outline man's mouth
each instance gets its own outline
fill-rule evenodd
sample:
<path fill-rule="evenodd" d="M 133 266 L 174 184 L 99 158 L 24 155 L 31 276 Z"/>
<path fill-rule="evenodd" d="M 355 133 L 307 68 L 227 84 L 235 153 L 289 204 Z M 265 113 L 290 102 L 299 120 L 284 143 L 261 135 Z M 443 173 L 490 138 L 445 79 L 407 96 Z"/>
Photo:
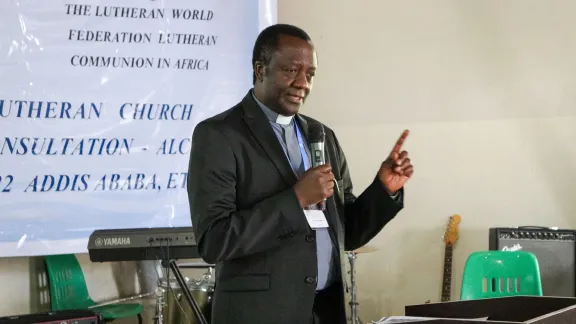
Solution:
<path fill-rule="evenodd" d="M 289 100 L 291 102 L 299 104 L 302 103 L 304 98 L 303 97 L 298 95 L 288 94 L 287 97 Z"/>

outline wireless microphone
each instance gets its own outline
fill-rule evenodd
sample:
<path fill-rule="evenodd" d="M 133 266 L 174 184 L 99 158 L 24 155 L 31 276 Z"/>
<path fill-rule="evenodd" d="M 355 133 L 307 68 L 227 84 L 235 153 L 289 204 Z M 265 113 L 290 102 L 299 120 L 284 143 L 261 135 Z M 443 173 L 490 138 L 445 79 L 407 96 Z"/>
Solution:
<path fill-rule="evenodd" d="M 310 123 L 308 131 L 312 164 L 312 168 L 314 168 L 325 164 L 325 134 L 324 129 L 322 124 L 318 123 Z M 325 204 L 326 199 L 320 203 L 322 210 L 326 209 L 325 208 Z"/>

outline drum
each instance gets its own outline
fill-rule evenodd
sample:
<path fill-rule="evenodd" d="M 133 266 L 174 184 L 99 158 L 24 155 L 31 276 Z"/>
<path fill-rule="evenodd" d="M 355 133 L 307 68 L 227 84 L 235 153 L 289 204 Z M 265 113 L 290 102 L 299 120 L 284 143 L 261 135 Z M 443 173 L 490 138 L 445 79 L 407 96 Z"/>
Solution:
<path fill-rule="evenodd" d="M 181 290 L 176 279 L 170 279 L 170 290 L 165 280 L 160 282 L 160 288 L 162 292 L 164 303 L 163 311 L 162 311 L 164 323 L 169 324 L 199 324 L 190 305 Z M 190 279 L 186 278 L 188 288 L 196 301 L 208 323 L 210 322 L 212 301 L 214 290 L 214 283 L 206 278 L 198 280 Z"/>

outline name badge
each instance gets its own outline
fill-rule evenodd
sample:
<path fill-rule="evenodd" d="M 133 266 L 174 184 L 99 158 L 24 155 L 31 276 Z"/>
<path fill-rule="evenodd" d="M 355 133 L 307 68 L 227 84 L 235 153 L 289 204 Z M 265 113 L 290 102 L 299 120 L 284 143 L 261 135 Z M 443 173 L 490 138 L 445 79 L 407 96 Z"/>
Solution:
<path fill-rule="evenodd" d="M 328 223 L 323 212 L 320 210 L 304 210 L 305 216 L 309 225 L 312 229 L 322 228 L 326 228 L 329 227 Z"/>

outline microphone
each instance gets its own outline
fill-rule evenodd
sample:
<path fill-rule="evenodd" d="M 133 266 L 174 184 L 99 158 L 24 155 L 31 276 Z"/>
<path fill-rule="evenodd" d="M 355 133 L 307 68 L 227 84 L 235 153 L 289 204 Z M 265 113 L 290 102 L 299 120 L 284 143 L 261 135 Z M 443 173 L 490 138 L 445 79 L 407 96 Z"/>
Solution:
<path fill-rule="evenodd" d="M 311 123 L 308 130 L 310 147 L 311 156 L 312 164 L 312 168 L 320 166 L 325 164 L 325 134 L 324 129 L 322 124 L 318 123 Z M 322 210 L 326 209 L 325 208 L 325 204 L 326 198 L 320 204 Z"/>

